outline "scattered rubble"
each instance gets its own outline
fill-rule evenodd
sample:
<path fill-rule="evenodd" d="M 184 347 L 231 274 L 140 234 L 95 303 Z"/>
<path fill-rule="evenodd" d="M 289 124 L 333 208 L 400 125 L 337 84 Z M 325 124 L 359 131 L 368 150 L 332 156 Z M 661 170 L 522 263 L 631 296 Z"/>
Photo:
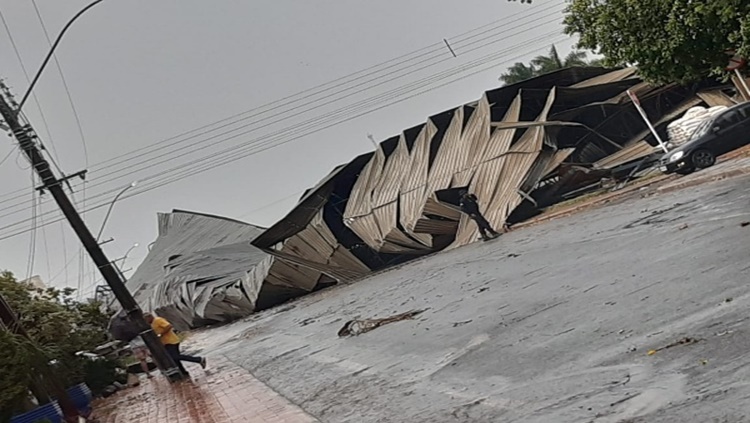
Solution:
<path fill-rule="evenodd" d="M 349 320 L 338 332 L 338 336 L 341 337 L 356 336 L 373 330 L 381 326 L 392 323 L 405 320 L 410 320 L 427 310 L 423 309 L 421 310 L 414 310 L 385 318 L 375 319 Z"/>
<path fill-rule="evenodd" d="M 700 341 L 700 339 L 691 337 L 686 337 L 660 348 L 654 349 L 648 351 L 647 355 L 651 356 L 656 354 L 658 352 L 664 350 L 681 345 L 687 345 L 694 344 Z"/>

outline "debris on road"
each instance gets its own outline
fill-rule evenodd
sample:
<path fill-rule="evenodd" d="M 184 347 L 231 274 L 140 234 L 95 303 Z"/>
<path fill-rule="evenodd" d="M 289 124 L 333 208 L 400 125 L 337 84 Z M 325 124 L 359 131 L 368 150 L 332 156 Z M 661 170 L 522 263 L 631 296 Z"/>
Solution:
<path fill-rule="evenodd" d="M 688 228 L 690 226 L 686 223 L 682 225 L 677 229 L 679 230 L 683 230 Z"/>
<path fill-rule="evenodd" d="M 747 222 L 743 222 L 739 225 L 742 227 L 745 227 L 750 226 L 750 222 L 749 222 L 745 221 Z"/>
<path fill-rule="evenodd" d="M 648 351 L 647 355 L 651 356 L 656 354 L 657 352 L 677 346 L 682 345 L 688 345 L 696 343 L 701 340 L 696 338 L 690 337 L 686 337 L 660 348 L 654 349 Z"/>
<path fill-rule="evenodd" d="M 636 393 L 627 396 L 624 398 L 614 402 L 610 404 L 610 407 L 614 407 L 618 405 L 628 401 L 642 394 L 640 393 Z"/>
<path fill-rule="evenodd" d="M 472 322 L 474 320 L 468 320 L 459 322 L 455 322 L 453 323 L 453 327 L 457 327 L 465 325 Z"/>
<path fill-rule="evenodd" d="M 410 320 L 427 310 L 423 309 L 421 310 L 414 310 L 385 318 L 375 319 L 349 320 L 338 332 L 338 337 L 356 336 L 373 330 L 381 326 L 392 323 L 405 320 Z"/>

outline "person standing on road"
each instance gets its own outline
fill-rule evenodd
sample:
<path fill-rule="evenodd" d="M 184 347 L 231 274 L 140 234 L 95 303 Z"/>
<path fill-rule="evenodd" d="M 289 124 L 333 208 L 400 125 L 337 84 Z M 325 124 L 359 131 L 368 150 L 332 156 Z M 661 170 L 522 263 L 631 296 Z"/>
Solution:
<path fill-rule="evenodd" d="M 474 194 L 470 194 L 467 190 L 460 190 L 460 205 L 461 211 L 469 216 L 473 220 L 474 220 L 478 227 L 483 240 L 487 241 L 498 237 L 500 234 L 493 229 L 490 224 L 482 214 L 479 209 L 478 199 Z"/>
<path fill-rule="evenodd" d="M 197 357 L 180 354 L 180 339 L 175 333 L 170 322 L 161 317 L 155 317 L 150 313 L 145 313 L 144 318 L 154 331 L 159 337 L 167 352 L 175 362 L 180 370 L 186 377 L 190 375 L 181 363 L 184 361 L 200 364 L 202 368 L 206 369 L 206 359 L 203 357 Z"/>

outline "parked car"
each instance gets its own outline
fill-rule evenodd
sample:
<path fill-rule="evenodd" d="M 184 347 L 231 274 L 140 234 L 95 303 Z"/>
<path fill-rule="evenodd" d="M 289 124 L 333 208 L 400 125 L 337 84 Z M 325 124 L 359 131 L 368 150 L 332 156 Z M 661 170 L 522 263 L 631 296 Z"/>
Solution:
<path fill-rule="evenodd" d="M 660 161 L 660 169 L 665 173 L 671 173 L 688 174 L 698 169 L 706 168 L 714 165 L 718 156 L 739 148 L 750 143 L 750 102 L 746 102 L 728 108 L 709 119 L 696 128 L 689 141 L 677 148 L 663 155 Z"/>

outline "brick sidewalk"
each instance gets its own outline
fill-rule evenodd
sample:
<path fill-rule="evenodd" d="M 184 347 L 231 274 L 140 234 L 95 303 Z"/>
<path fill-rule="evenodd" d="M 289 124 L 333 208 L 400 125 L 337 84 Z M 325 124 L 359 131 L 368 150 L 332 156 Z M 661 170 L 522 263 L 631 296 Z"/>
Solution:
<path fill-rule="evenodd" d="M 160 374 L 151 379 L 142 378 L 140 386 L 124 390 L 107 399 L 100 400 L 94 403 L 94 418 L 101 423 L 152 423 L 163 422 L 186 423 L 314 423 L 318 421 L 256 379 L 248 372 L 225 359 L 212 358 L 205 373 L 199 369 L 188 368 L 192 371 L 192 379 L 171 384 Z"/>

